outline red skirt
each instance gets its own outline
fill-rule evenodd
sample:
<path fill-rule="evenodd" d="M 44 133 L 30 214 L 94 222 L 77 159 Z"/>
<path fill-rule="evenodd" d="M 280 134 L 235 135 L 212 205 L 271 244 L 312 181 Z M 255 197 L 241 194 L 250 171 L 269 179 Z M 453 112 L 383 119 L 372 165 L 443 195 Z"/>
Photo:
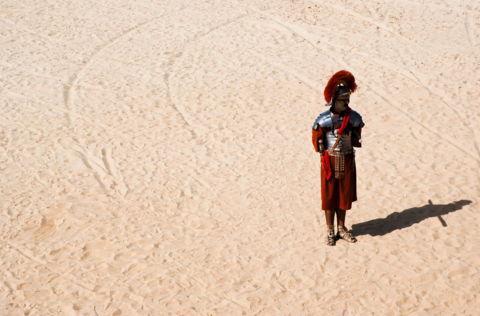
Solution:
<path fill-rule="evenodd" d="M 330 163 L 332 167 L 330 180 L 327 181 L 323 165 L 320 161 L 321 169 L 321 187 L 322 209 L 325 210 L 334 210 L 337 208 L 344 210 L 350 210 L 353 202 L 357 201 L 356 178 L 356 174 L 355 161 L 352 154 L 350 154 L 345 156 L 345 175 L 344 179 L 335 179 L 335 156 L 329 155 Z"/>

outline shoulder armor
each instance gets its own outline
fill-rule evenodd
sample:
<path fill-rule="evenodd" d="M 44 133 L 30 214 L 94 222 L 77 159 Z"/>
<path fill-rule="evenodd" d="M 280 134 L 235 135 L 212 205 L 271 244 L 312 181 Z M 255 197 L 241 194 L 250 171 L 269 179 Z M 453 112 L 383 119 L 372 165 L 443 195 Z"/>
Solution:
<path fill-rule="evenodd" d="M 329 109 L 318 116 L 313 126 L 313 129 L 317 130 L 319 126 L 323 128 L 326 128 L 331 127 L 332 123 L 332 119 L 331 121 L 330 116 L 331 115 Z"/>
<path fill-rule="evenodd" d="M 351 110 L 351 112 L 349 122 L 352 126 L 356 128 L 358 127 L 362 127 L 365 125 L 360 114 L 357 112 L 353 110 Z"/>

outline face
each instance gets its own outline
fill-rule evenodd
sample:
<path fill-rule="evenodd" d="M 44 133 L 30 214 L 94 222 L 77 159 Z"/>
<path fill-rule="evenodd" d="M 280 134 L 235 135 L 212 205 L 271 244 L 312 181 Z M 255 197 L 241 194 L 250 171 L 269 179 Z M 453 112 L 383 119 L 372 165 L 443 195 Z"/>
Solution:
<path fill-rule="evenodd" d="M 338 112 L 342 112 L 345 111 L 348 106 L 349 103 L 349 99 L 341 99 L 336 101 L 334 106 L 336 111 Z"/>

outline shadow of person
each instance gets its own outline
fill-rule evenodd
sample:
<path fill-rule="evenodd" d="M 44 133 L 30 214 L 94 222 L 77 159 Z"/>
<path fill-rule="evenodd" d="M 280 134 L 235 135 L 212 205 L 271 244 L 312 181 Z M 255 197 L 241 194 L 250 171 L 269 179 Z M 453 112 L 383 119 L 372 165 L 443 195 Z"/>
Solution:
<path fill-rule="evenodd" d="M 385 218 L 377 219 L 357 224 L 352 225 L 351 233 L 355 236 L 367 235 L 376 236 L 382 236 L 397 230 L 409 227 L 426 219 L 432 217 L 438 217 L 443 226 L 448 226 L 441 216 L 459 210 L 463 207 L 472 203 L 470 200 L 462 200 L 444 205 L 434 205 L 429 199 L 429 204 L 419 207 L 407 209 L 401 212 L 395 212 L 389 215 Z"/>

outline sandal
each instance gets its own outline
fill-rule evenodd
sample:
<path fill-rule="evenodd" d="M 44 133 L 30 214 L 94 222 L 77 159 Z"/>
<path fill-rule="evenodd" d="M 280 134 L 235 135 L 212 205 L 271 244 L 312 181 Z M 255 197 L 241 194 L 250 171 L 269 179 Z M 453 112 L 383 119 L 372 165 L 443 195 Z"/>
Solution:
<path fill-rule="evenodd" d="M 325 237 L 325 241 L 327 246 L 335 246 L 336 242 L 336 237 L 334 231 L 334 227 L 332 224 L 331 226 L 327 225 L 327 236 Z"/>
<path fill-rule="evenodd" d="M 350 233 L 346 227 L 338 226 L 337 236 L 335 236 L 339 239 L 342 239 L 350 243 L 356 243 L 357 241 L 357 239 Z"/>

